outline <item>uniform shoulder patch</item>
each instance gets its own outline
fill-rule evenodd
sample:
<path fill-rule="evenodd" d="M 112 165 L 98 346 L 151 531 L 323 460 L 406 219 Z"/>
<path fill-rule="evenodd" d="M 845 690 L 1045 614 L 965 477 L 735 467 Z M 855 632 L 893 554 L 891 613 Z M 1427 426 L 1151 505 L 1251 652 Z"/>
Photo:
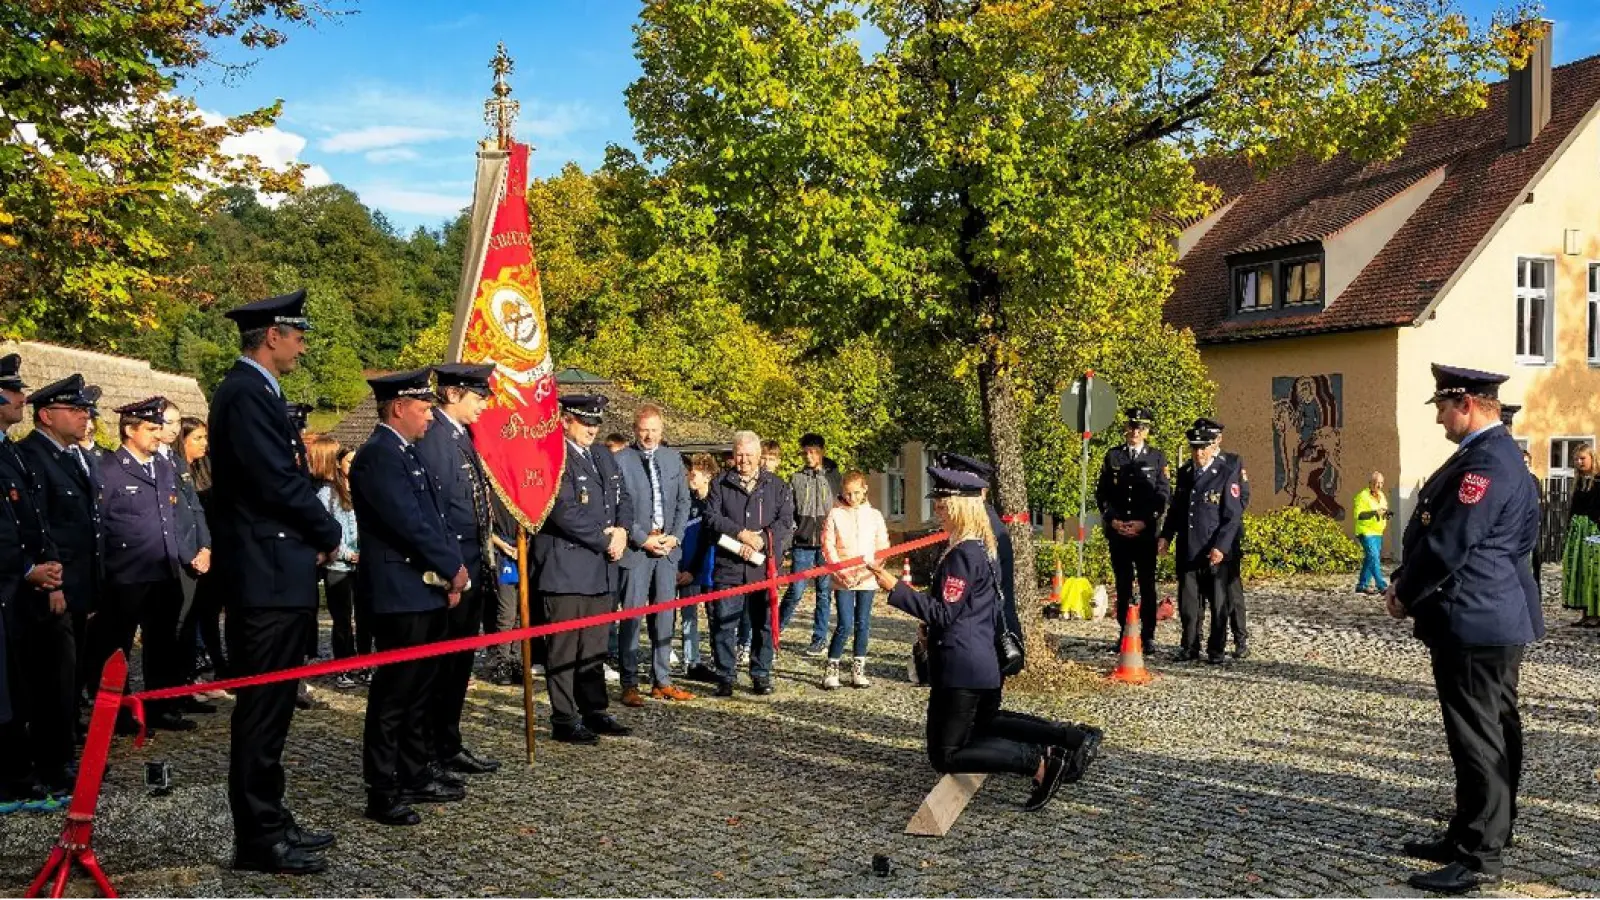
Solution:
<path fill-rule="evenodd" d="M 959 601 L 966 591 L 967 583 L 965 579 L 949 575 L 945 575 L 941 590 L 943 602 L 952 603 Z"/>
<path fill-rule="evenodd" d="M 1241 492 L 1240 484 L 1236 482 L 1230 485 L 1230 493 L 1232 497 L 1236 499 L 1240 498 Z"/>
<path fill-rule="evenodd" d="M 1465 505 L 1471 505 L 1480 502 L 1486 494 L 1491 482 L 1488 477 L 1475 473 L 1469 473 L 1464 476 L 1458 489 L 1458 500 Z"/>

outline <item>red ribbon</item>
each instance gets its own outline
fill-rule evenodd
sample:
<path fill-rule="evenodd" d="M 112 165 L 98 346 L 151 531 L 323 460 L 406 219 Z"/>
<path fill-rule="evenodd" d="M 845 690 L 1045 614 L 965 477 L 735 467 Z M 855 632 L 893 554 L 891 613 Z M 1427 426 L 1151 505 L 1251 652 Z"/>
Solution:
<path fill-rule="evenodd" d="M 1031 515 L 1028 513 L 1014 513 L 1000 516 L 1002 523 L 1009 525 L 1027 524 L 1031 524 Z"/>
<path fill-rule="evenodd" d="M 866 564 L 864 556 L 777 576 L 774 555 L 768 554 L 768 580 L 754 584 L 738 585 L 687 597 L 565 621 L 325 661 L 269 673 L 144 691 L 123 696 L 122 702 L 141 725 L 135 746 L 142 747 L 146 739 L 143 704 L 150 701 L 163 700 L 215 691 L 231 691 L 285 681 L 303 679 L 481 649 L 499 644 L 516 642 L 681 608 L 766 589 L 773 595 L 773 643 L 777 647 L 777 587 Z M 946 540 L 947 534 L 940 532 L 894 546 L 876 556 L 880 559 L 902 554 Z"/>

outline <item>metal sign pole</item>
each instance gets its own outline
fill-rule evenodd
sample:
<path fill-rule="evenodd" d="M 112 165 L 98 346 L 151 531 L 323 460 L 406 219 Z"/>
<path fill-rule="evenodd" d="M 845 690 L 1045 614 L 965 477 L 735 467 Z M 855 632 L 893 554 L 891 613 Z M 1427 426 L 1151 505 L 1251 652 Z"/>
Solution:
<path fill-rule="evenodd" d="M 1083 578 L 1086 534 L 1086 515 L 1087 469 L 1089 462 L 1089 438 L 1088 424 L 1092 421 L 1092 404 L 1090 387 L 1093 381 L 1093 372 L 1089 371 L 1084 374 L 1081 396 L 1083 413 L 1081 420 L 1084 425 L 1084 430 L 1080 432 L 1081 442 L 1080 467 L 1080 498 L 1078 524 L 1078 537 L 1076 577 Z"/>

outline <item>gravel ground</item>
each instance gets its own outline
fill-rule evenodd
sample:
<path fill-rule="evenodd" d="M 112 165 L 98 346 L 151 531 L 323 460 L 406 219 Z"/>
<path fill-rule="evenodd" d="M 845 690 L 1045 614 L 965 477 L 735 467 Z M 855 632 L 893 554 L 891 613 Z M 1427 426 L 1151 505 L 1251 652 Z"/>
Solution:
<path fill-rule="evenodd" d="M 1340 579 L 1256 585 L 1249 591 L 1254 658 L 1222 667 L 1167 662 L 1177 623 L 1162 623 L 1150 687 L 1108 686 L 1092 680 L 1052 695 L 1009 693 L 1006 706 L 1101 725 L 1108 735 L 1098 764 L 1040 814 L 1023 814 L 1024 779 L 992 777 L 945 839 L 906 837 L 903 827 L 935 779 L 920 749 L 924 693 L 903 680 L 912 621 L 881 604 L 875 620 L 871 690 L 821 691 L 817 664 L 799 655 L 807 634 L 791 627 L 777 665 L 777 695 L 614 710 L 636 734 L 582 749 L 548 741 L 548 708 L 541 688 L 537 765 L 523 766 L 520 691 L 475 682 L 469 707 L 468 742 L 508 763 L 498 775 L 473 779 L 467 802 L 424 808 L 422 826 L 392 830 L 361 819 L 360 737 L 364 697 L 321 688 L 330 708 L 297 714 L 288 747 L 290 805 L 304 824 L 338 831 L 327 874 L 303 880 L 233 873 L 225 788 L 227 722 L 221 714 L 189 734 L 162 734 L 142 751 L 119 739 L 100 809 L 96 845 L 114 884 L 127 895 L 216 896 L 518 895 L 877 896 L 1407 896 L 1403 878 L 1421 864 L 1398 855 L 1398 843 L 1436 828 L 1451 806 L 1450 770 L 1424 653 L 1406 630 Z M 1555 626 L 1530 652 L 1521 673 L 1528 754 L 1517 834 L 1500 894 L 1537 897 L 1600 893 L 1595 766 L 1600 755 L 1596 708 L 1600 633 Z M 0 896 L 19 893 L 60 832 L 60 815 L 0 816 Z M 1062 656 L 1100 673 L 1111 669 L 1112 621 L 1048 623 Z M 169 761 L 177 785 L 170 797 L 148 798 L 138 783 L 146 760 Z M 870 873 L 874 853 L 889 854 L 895 871 L 884 879 Z M 1575 618 L 1549 603 L 1552 626 Z"/>

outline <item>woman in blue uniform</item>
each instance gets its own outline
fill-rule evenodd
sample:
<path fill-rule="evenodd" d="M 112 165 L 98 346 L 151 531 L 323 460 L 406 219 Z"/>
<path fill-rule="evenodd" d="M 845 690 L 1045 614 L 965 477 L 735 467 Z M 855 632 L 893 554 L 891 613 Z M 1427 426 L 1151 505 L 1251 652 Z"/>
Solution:
<path fill-rule="evenodd" d="M 931 596 L 914 590 L 886 570 L 879 559 L 866 561 L 880 588 L 890 592 L 889 603 L 923 621 L 928 626 L 931 686 L 926 727 L 928 757 L 935 770 L 944 773 L 1012 773 L 1032 777 L 1034 786 L 1024 808 L 1033 812 L 1048 803 L 1063 782 L 1078 780 L 1094 757 L 1100 732 L 1001 709 L 1002 679 L 995 647 L 995 623 L 1001 604 L 995 537 L 982 499 L 984 480 L 968 473 L 929 467 L 935 513 L 947 535 L 947 547 L 934 573 Z"/>

